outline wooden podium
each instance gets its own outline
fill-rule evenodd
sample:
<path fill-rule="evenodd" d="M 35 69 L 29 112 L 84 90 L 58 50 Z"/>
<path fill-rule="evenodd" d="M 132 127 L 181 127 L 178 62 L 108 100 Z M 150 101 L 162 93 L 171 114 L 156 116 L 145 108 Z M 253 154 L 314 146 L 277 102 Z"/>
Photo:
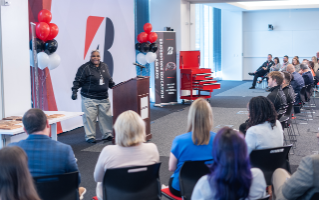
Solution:
<path fill-rule="evenodd" d="M 146 141 L 151 139 L 152 135 L 150 132 L 150 103 L 149 94 L 149 77 L 142 77 L 144 78 L 135 77 L 119 84 L 113 87 L 113 125 L 117 118 L 121 113 L 125 111 L 130 110 L 137 112 L 142 118 L 145 122 L 146 126 Z M 115 132 L 113 132 L 115 138 L 116 137 Z"/>

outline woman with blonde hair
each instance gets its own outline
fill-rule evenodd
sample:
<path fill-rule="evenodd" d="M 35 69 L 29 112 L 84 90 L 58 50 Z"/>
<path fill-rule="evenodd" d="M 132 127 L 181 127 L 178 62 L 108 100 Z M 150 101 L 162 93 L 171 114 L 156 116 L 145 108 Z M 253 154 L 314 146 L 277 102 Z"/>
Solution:
<path fill-rule="evenodd" d="M 0 150 L 0 199 L 3 200 L 40 200 L 40 199 L 37 193 L 30 173 L 28 167 L 27 155 L 21 148 L 16 146 L 10 147 L 5 147 Z"/>
<path fill-rule="evenodd" d="M 96 164 L 94 174 L 94 178 L 97 183 L 96 193 L 99 200 L 103 200 L 103 196 L 102 183 L 106 169 L 150 165 L 159 162 L 159 155 L 158 150 L 155 144 L 151 143 L 144 143 L 146 135 L 145 130 L 145 121 L 135 112 L 130 110 L 124 112 L 120 114 L 116 121 L 114 126 L 115 132 L 116 137 L 115 138 L 116 145 L 109 145 L 104 148 L 101 153 Z"/>
<path fill-rule="evenodd" d="M 312 62 L 314 63 L 314 67 L 313 70 L 315 74 L 319 69 L 319 64 L 317 60 L 317 57 L 315 56 L 312 57 Z"/>
<path fill-rule="evenodd" d="M 169 170 L 175 173 L 170 177 L 169 185 L 169 189 L 172 194 L 176 196 L 181 196 L 179 184 L 179 173 L 181 168 L 185 161 L 211 160 L 213 157 L 211 153 L 213 146 L 213 140 L 216 134 L 217 133 L 211 132 L 213 125 L 213 116 L 212 109 L 209 103 L 204 99 L 201 98 L 194 101 L 191 106 L 188 115 L 188 124 L 187 133 L 177 136 L 173 141 L 169 161 Z"/>

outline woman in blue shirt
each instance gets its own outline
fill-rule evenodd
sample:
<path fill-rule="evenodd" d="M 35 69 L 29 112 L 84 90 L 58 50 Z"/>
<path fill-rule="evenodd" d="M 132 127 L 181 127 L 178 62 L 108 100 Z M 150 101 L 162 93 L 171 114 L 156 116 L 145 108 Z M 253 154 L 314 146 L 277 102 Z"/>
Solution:
<path fill-rule="evenodd" d="M 188 115 L 188 133 L 177 136 L 173 141 L 169 161 L 169 170 L 175 173 L 170 177 L 169 186 L 170 191 L 173 195 L 181 197 L 179 182 L 179 173 L 181 168 L 185 161 L 189 161 L 208 160 L 213 159 L 212 153 L 213 141 L 216 133 L 210 131 L 213 126 L 213 118 L 212 109 L 209 103 L 204 99 L 200 98 L 193 102 L 190 108 Z"/>

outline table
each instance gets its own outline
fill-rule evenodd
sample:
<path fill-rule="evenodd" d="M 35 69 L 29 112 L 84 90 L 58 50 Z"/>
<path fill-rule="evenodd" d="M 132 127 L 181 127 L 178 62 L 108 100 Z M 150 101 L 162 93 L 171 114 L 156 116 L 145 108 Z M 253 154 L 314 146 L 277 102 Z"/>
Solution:
<path fill-rule="evenodd" d="M 85 113 L 83 112 L 77 112 L 57 111 L 44 111 L 44 113 L 48 115 L 57 114 L 64 114 L 65 116 L 63 117 L 51 119 L 49 119 L 49 123 L 51 126 L 51 137 L 52 139 L 57 141 L 57 122 L 61 122 L 61 121 L 69 119 L 76 117 L 81 116 Z M 2 148 L 6 146 L 6 144 L 9 144 L 11 140 L 11 136 L 13 136 L 19 134 L 24 133 L 23 127 L 20 128 L 11 130 L 1 130 L 0 128 L 0 148 Z"/>

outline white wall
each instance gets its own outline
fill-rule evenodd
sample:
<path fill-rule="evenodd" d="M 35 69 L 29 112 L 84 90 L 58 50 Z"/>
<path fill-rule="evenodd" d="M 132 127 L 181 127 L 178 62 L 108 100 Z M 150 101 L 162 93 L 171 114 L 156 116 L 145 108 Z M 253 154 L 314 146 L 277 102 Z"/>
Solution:
<path fill-rule="evenodd" d="M 240 11 L 234 11 L 222 10 L 222 25 L 221 23 L 222 29 L 222 80 L 242 80 L 242 75 L 243 71 L 242 66 L 242 23 L 243 13 Z"/>
<path fill-rule="evenodd" d="M 3 114 L 5 117 L 15 115 L 21 115 L 31 107 L 31 95 L 30 72 L 29 43 L 29 33 L 28 10 L 28 1 L 24 0 L 12 0 L 10 6 L 0 6 L 1 20 L 1 39 L 2 61 L 2 74 L 1 78 L 3 94 L 1 98 L 4 109 L 0 115 Z"/>
<path fill-rule="evenodd" d="M 319 51 L 319 28 L 317 24 L 319 13 L 319 9 L 294 9 L 290 10 L 277 10 L 257 11 L 243 12 L 243 51 L 244 55 L 243 64 L 243 78 L 246 80 L 250 80 L 253 78 L 246 73 L 254 71 L 266 60 L 267 54 L 271 54 L 275 57 L 279 57 L 281 64 L 283 56 L 288 55 L 290 59 L 289 62 L 295 56 L 299 56 L 300 61 L 305 58 L 309 59 L 313 56 L 315 56 L 317 51 Z M 268 24 L 272 24 L 274 27 L 274 31 L 268 31 Z"/>

